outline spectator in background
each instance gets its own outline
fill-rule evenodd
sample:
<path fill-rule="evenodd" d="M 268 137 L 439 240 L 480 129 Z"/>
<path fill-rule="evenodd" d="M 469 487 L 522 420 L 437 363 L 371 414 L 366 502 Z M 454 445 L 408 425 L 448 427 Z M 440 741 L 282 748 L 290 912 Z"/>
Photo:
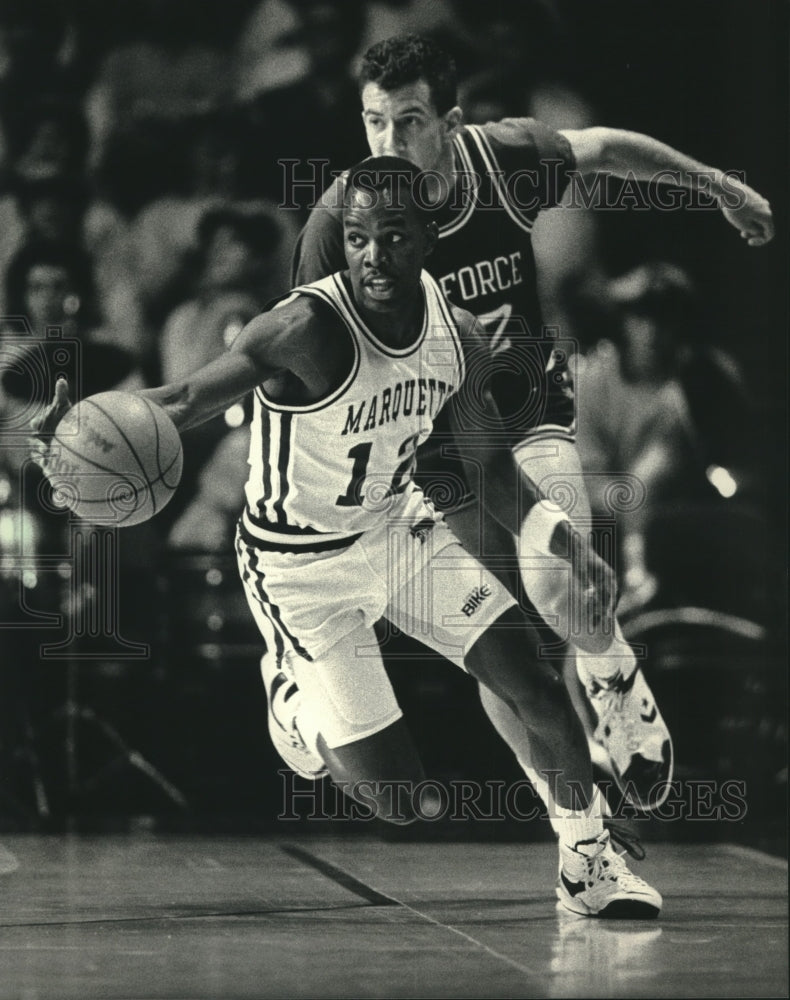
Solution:
<path fill-rule="evenodd" d="M 286 233 L 274 211 L 246 211 L 234 206 L 221 206 L 205 212 L 198 227 L 199 250 L 194 265 L 195 280 L 193 297 L 179 305 L 167 319 L 160 342 L 160 373 L 163 381 L 174 381 L 185 377 L 226 351 L 246 323 L 261 311 L 268 301 L 282 293 L 286 279 L 282 249 Z M 231 538 L 244 483 L 248 433 L 242 408 L 235 408 L 229 415 L 219 417 L 186 435 L 184 479 L 196 483 L 196 488 L 182 488 L 172 508 L 179 516 L 169 537 L 172 547 L 214 551 L 221 550 Z M 178 501 L 182 496 L 190 502 L 181 514 Z"/>
<path fill-rule="evenodd" d="M 141 300 L 131 260 L 117 251 L 122 245 L 111 222 L 109 229 L 102 218 L 102 205 L 93 199 L 88 185 L 80 176 L 55 174 L 50 177 L 16 177 L 13 189 L 13 204 L 7 214 L 7 225 L 0 237 L 0 266 L 7 272 L 15 253 L 27 244 L 58 243 L 71 245 L 81 261 L 87 255 L 91 260 L 92 300 L 104 319 L 103 338 L 117 343 L 120 348 L 133 354 L 140 364 L 144 360 L 147 344 Z M 19 297 L 14 304 L 0 292 L 0 313 L 19 313 Z"/>
<path fill-rule="evenodd" d="M 277 81 L 269 81 L 257 89 L 248 84 L 237 91 L 246 95 L 241 111 L 245 124 L 246 138 L 241 165 L 242 191 L 246 197 L 268 197 L 280 203 L 285 193 L 288 202 L 295 202 L 305 212 L 312 204 L 309 187 L 292 191 L 278 160 L 285 159 L 299 161 L 294 169 L 297 179 L 311 176 L 310 160 L 329 161 L 324 170 L 342 169 L 350 158 L 362 158 L 366 151 L 358 119 L 347 111 L 357 99 L 357 88 L 353 73 L 353 58 L 358 50 L 365 24 L 365 6 L 362 0 L 347 0 L 342 5 L 324 0 L 303 0 L 299 3 L 284 5 L 267 1 L 262 8 L 275 7 L 289 27 L 280 35 L 280 41 L 292 55 L 286 65 L 297 68 Z M 316 183 L 322 187 L 320 172 Z"/>
<path fill-rule="evenodd" d="M 295 38 L 300 22 L 297 4 L 289 0 L 260 0 L 246 19 L 233 48 L 230 71 L 232 75 L 234 96 L 239 103 L 244 104 L 267 92 L 286 87 L 301 80 L 309 74 L 309 62 L 307 54 Z"/>
<path fill-rule="evenodd" d="M 13 160 L 7 196 L 0 207 L 0 267 L 4 272 L 13 254 L 24 244 L 41 240 L 64 241 L 80 245 L 92 255 L 97 300 L 108 327 L 119 344 L 143 361 L 147 348 L 144 318 L 134 267 L 123 252 L 123 242 L 118 239 L 119 220 L 97 196 L 86 168 L 88 134 L 87 123 L 76 99 L 50 96 L 17 103 L 8 115 L 10 144 Z M 0 292 L 0 314 L 8 308 Z"/>
<path fill-rule="evenodd" d="M 198 12 L 192 17 L 188 9 L 169 3 L 147 3 L 142 12 L 135 34 L 106 52 L 97 70 L 93 83 L 86 96 L 85 107 L 91 134 L 90 165 L 97 169 L 113 142 L 125 143 L 128 152 L 135 153 L 135 143 L 144 142 L 146 129 L 159 123 L 167 126 L 221 104 L 228 87 L 227 50 L 209 37 L 201 37 Z M 160 153 L 170 161 L 172 154 L 167 145 L 167 127 L 157 131 Z M 118 169 L 124 168 L 123 160 L 119 156 Z"/>
<path fill-rule="evenodd" d="M 27 100 L 42 94 L 78 95 L 83 82 L 83 68 L 79 62 L 77 48 L 67 6 L 54 0 L 3 0 L 0 10 L 0 104 L 5 107 L 19 101 L 21 95 Z"/>
<path fill-rule="evenodd" d="M 84 119 L 75 100 L 21 93 L 3 104 L 3 128 L 6 141 L 5 184 L 6 193 L 0 204 L 0 268 L 4 272 L 12 255 L 23 243 L 41 238 L 81 240 L 81 226 L 87 199 L 87 186 L 84 179 L 87 133 Z M 0 294 L 0 315 L 5 305 Z"/>
<path fill-rule="evenodd" d="M 271 299 L 281 293 L 287 278 L 278 260 L 284 235 L 274 213 L 246 211 L 232 206 L 219 206 L 204 213 L 197 227 L 198 249 L 193 264 L 195 277 L 192 297 L 175 308 L 166 321 L 159 345 L 161 376 L 164 381 L 173 381 L 194 372 L 227 349 L 241 328 Z"/>
<path fill-rule="evenodd" d="M 85 186 L 79 179 L 68 179 L 61 176 L 29 178 L 13 174 L 9 186 L 9 193 L 2 203 L 2 226 L 0 230 L 0 268 L 4 275 L 14 254 L 27 242 L 52 239 L 79 242 L 85 202 Z M 0 316 L 9 310 L 4 284 L 0 284 Z"/>
<path fill-rule="evenodd" d="M 52 391 L 47 381 L 60 372 L 67 374 L 78 398 L 111 389 L 134 390 L 145 386 L 133 356 L 111 341 L 102 327 L 95 300 L 91 259 L 79 244 L 63 241 L 41 240 L 22 246 L 13 257 L 5 276 L 6 295 L 10 312 L 0 332 L 0 424 L 5 432 L 0 436 L 0 493 L 2 479 L 13 487 L 6 504 L 14 519 L 32 518 L 36 526 L 33 534 L 35 551 L 45 551 L 64 528 L 64 517 L 29 500 L 37 496 L 41 472 L 28 461 L 28 450 L 22 430 L 28 426 L 31 409 Z M 50 335 L 53 328 L 60 331 L 60 338 Z"/>
<path fill-rule="evenodd" d="M 9 147 L 15 173 L 24 178 L 81 177 L 85 175 L 88 145 L 88 128 L 78 100 L 54 94 L 31 97 L 20 95 L 8 108 L 5 116 Z"/>
<path fill-rule="evenodd" d="M 754 411 L 735 360 L 706 341 L 693 284 L 687 272 L 666 261 L 641 265 L 596 292 L 606 311 L 597 310 L 601 323 L 596 344 L 580 359 L 577 375 L 577 441 L 594 515 L 612 517 L 611 489 L 619 473 L 629 477 L 639 496 L 644 489 L 644 502 L 627 503 L 617 512 L 623 594 L 619 606 L 622 614 L 644 605 L 654 597 L 660 584 L 647 562 L 647 541 L 659 518 L 699 504 L 710 511 L 749 481 L 748 430 L 754 427 Z M 597 311 L 590 297 L 577 304 L 590 315 Z"/>
<path fill-rule="evenodd" d="M 41 239 L 23 246 L 12 258 L 5 276 L 5 288 L 9 311 L 4 332 L 24 333 L 32 345 L 51 342 L 47 331 L 58 328 L 65 338 L 78 339 L 83 346 L 77 380 L 85 395 L 111 388 L 130 389 L 141 388 L 144 384 L 133 355 L 114 342 L 112 331 L 103 326 L 96 301 L 91 258 L 78 243 Z"/>

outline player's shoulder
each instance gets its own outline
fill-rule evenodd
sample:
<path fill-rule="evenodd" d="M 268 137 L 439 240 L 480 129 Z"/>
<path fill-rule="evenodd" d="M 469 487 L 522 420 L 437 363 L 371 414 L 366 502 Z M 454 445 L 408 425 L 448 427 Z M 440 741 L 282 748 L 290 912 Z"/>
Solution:
<path fill-rule="evenodd" d="M 539 120 L 532 117 L 506 117 L 501 119 L 480 124 L 464 125 L 461 131 L 466 133 L 477 132 L 487 139 L 493 144 L 507 146 L 521 146 L 533 143 L 539 138 L 547 134 L 557 134 L 555 130 Z"/>
<path fill-rule="evenodd" d="M 295 331 L 303 327 L 310 327 L 329 313 L 333 311 L 319 296 L 319 292 L 313 290 L 313 285 L 318 285 L 319 281 L 311 284 L 303 284 L 282 295 L 268 304 L 266 311 L 282 323 L 286 324 Z"/>
<path fill-rule="evenodd" d="M 520 163 L 524 156 L 551 157 L 572 162 L 572 152 L 569 142 L 563 134 L 540 120 L 532 117 L 508 117 L 482 124 L 465 125 L 460 133 L 482 140 L 497 156 L 506 159 L 515 155 Z"/>
<path fill-rule="evenodd" d="M 281 319 L 280 327 L 286 331 L 289 337 L 303 343 L 317 339 L 324 342 L 330 337 L 340 335 L 343 340 L 348 339 L 346 326 L 337 310 L 330 303 L 330 297 L 321 294 L 316 286 L 325 284 L 328 279 L 323 280 L 300 286 L 271 303 L 271 311 L 279 315 Z"/>
<path fill-rule="evenodd" d="M 342 217 L 343 199 L 345 191 L 347 170 L 336 175 L 331 183 L 325 190 L 313 210 L 328 214 L 339 219 Z"/>

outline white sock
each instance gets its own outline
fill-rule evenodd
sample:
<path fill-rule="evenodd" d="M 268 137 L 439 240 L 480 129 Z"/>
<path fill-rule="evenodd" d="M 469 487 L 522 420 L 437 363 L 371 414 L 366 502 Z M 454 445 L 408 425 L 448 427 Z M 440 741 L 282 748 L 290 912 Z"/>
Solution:
<path fill-rule="evenodd" d="M 556 815 L 554 822 L 561 845 L 567 848 L 574 848 L 578 843 L 593 841 L 602 835 L 604 831 L 600 807 L 596 804 L 598 797 L 596 794 L 589 810 L 575 810 L 565 809 L 555 803 L 553 809 Z"/>
<path fill-rule="evenodd" d="M 589 808 L 572 810 L 558 805 L 554 800 L 546 777 L 531 766 L 519 761 L 526 775 L 532 783 L 546 806 L 552 828 L 562 844 L 572 848 L 581 840 L 592 840 L 598 837 L 604 830 L 602 818 L 609 814 L 608 805 L 595 784 Z"/>

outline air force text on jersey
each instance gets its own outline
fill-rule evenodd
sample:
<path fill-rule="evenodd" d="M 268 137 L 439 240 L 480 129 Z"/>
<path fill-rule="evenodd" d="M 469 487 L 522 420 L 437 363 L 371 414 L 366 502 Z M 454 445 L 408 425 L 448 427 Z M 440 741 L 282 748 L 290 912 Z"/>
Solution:
<path fill-rule="evenodd" d="M 458 295 L 466 302 L 488 294 L 507 291 L 513 287 L 522 284 L 523 278 L 520 268 L 521 262 L 521 250 L 506 254 L 499 254 L 492 259 L 480 260 L 469 266 L 462 266 L 458 270 L 441 276 L 439 280 L 443 293 L 453 301 Z"/>

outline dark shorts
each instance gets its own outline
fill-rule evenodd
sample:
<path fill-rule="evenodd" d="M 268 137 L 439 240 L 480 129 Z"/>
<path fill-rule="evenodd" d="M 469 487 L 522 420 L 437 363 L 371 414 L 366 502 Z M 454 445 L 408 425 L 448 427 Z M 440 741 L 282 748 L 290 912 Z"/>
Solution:
<path fill-rule="evenodd" d="M 525 441 L 547 438 L 575 439 L 575 405 L 573 379 L 568 366 L 569 350 L 557 342 L 527 340 L 511 349 L 492 356 L 489 371 L 467 371 L 467 384 L 473 391 L 465 396 L 464 406 L 474 408 L 476 385 L 488 384 L 502 419 L 502 443 L 514 450 Z M 481 484 L 474 482 L 474 475 L 462 465 L 446 408 L 436 418 L 432 435 L 418 452 L 416 480 L 426 495 L 438 509 L 447 512 L 464 505 L 480 492 Z M 460 417 L 462 428 L 477 433 L 481 425 L 472 412 L 465 418 L 462 410 Z"/>

